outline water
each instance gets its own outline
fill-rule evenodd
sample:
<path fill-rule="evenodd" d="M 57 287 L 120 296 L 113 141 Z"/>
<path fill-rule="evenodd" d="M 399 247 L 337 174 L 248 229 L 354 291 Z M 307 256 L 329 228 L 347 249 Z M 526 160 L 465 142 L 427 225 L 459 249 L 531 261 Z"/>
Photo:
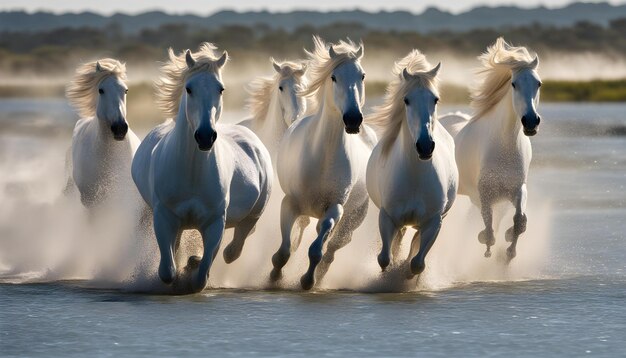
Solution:
<path fill-rule="evenodd" d="M 76 219 L 85 213 L 71 204 L 59 202 L 59 189 L 64 185 L 63 160 L 73 122 L 64 101 L 0 100 L 0 251 L 0 343 L 0 355 L 40 356 L 201 355 L 229 356 L 308 355 L 345 356 L 499 356 L 507 354 L 518 356 L 619 356 L 626 350 L 626 261 L 626 189 L 626 104 L 541 104 L 542 119 L 540 134 L 532 139 L 534 155 L 529 184 L 529 228 L 518 244 L 518 256 L 509 267 L 502 262 L 503 241 L 500 233 L 494 257 L 486 261 L 482 256 L 484 249 L 475 241 L 481 219 L 465 200 L 460 200 L 444 223 L 443 231 L 429 257 L 427 270 L 418 284 L 408 285 L 392 275 L 381 278 L 375 263 L 378 249 L 374 207 L 352 243 L 340 252 L 319 292 L 304 293 L 297 290 L 297 280 L 306 263 L 304 248 L 312 240 L 311 233 L 286 268 L 286 290 L 268 290 L 265 279 L 270 270 L 269 258 L 278 241 L 275 214 L 279 198 L 273 201 L 256 235 L 247 243 L 241 259 L 228 267 L 218 258 L 210 279 L 211 288 L 199 294 L 183 296 L 155 295 L 159 282 L 152 277 L 131 276 L 123 282 L 102 281 L 83 272 L 75 278 L 54 271 L 59 257 L 50 253 L 74 247 L 71 238 L 95 235 L 88 225 Z M 507 216 L 500 229 L 501 233 L 509 224 Z"/>

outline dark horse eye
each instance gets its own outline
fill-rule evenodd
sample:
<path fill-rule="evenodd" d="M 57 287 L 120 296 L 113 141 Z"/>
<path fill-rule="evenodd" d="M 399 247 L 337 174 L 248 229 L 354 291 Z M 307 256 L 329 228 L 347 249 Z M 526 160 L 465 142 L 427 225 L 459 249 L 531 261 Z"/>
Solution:
<path fill-rule="evenodd" d="M 437 104 L 438 104 L 438 103 L 440 99 L 436 97 L 435 99 L 434 97 L 434 103 Z"/>
<path fill-rule="evenodd" d="M 515 83 L 512 83 L 512 86 L 515 90 L 516 87 Z"/>
<path fill-rule="evenodd" d="M 333 74 L 331 77 L 332 82 L 336 82 L 336 78 Z"/>
<path fill-rule="evenodd" d="M 99 94 L 104 94 L 104 90 L 100 88 L 99 91 L 98 89 Z"/>
<path fill-rule="evenodd" d="M 362 82 L 365 78 L 365 74 L 363 74 L 362 77 Z"/>
<path fill-rule="evenodd" d="M 406 98 L 404 98 L 404 104 L 408 106 L 409 104 L 409 100 Z"/>
<path fill-rule="evenodd" d="M 279 90 L 282 92 L 283 91 L 283 87 L 281 86 L 279 86 Z"/>
<path fill-rule="evenodd" d="M 224 91 L 226 89 L 222 87 L 221 87 L 219 91 L 221 95 Z"/>
<path fill-rule="evenodd" d="M 191 89 L 188 87 L 185 88 L 187 94 L 191 95 Z"/>
<path fill-rule="evenodd" d="M 128 94 L 128 89 L 125 89 L 125 94 Z"/>

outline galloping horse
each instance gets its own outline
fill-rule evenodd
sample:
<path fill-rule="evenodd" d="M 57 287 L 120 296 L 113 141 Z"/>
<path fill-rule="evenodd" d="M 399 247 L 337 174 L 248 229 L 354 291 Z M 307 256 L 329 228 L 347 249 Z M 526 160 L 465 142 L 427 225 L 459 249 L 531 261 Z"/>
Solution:
<path fill-rule="evenodd" d="M 382 250 L 377 260 L 383 272 L 391 261 L 390 248 L 393 247 L 394 261 L 406 226 L 416 228 L 408 259 L 410 263 L 410 277 L 421 273 L 425 267 L 425 257 L 437 238 L 444 217 L 455 201 L 458 183 L 458 172 L 454 157 L 454 140 L 437 120 L 436 109 L 439 99 L 437 80 L 440 64 L 432 68 L 420 51 L 414 50 L 394 66 L 395 80 L 389 84 L 384 104 L 376 109 L 368 123 L 375 125 L 384 131 L 369 160 L 367 171 L 367 188 L 372 201 L 380 208 L 379 219 L 379 228 L 382 240 Z"/>
<path fill-rule="evenodd" d="M 537 112 L 541 82 L 537 72 L 538 58 L 531 56 L 525 47 L 513 47 L 500 38 L 479 57 L 483 65 L 481 72 L 482 81 L 472 94 L 472 105 L 475 110 L 475 115 L 466 121 L 457 115 L 444 116 L 439 120 L 453 133 L 458 132 L 455 137 L 456 157 L 460 176 L 459 193 L 469 196 L 472 202 L 480 208 L 485 227 L 478 237 L 479 242 L 486 245 L 485 257 L 491 256 L 490 248 L 495 242 L 493 223 L 493 205 L 499 201 L 508 200 L 515 206 L 514 224 L 506 232 L 505 239 L 511 243 L 507 250 L 509 260 L 515 257 L 518 238 L 526 230 L 527 222 L 526 210 L 527 190 L 526 182 L 532 155 L 531 143 L 528 137 L 533 136 L 537 133 L 540 117 Z"/>
<path fill-rule="evenodd" d="M 130 169 L 134 154 L 140 142 L 136 135 L 129 128 L 126 118 L 126 95 L 128 91 L 125 65 L 114 59 L 105 58 L 100 60 L 83 64 L 78 68 L 72 82 L 67 86 L 66 95 L 70 103 L 82 117 L 76 124 L 73 132 L 71 152 L 71 160 L 67 161 L 69 176 L 66 191 L 73 189 L 74 183 L 80 193 L 82 203 L 87 207 L 92 207 L 108 199 L 114 194 L 122 194 L 132 190 L 136 194 L 130 178 Z"/>
<path fill-rule="evenodd" d="M 224 251 L 224 258 L 228 264 L 239 257 L 245 240 L 253 230 L 269 199 L 273 177 L 270 155 L 257 136 L 244 126 L 217 123 L 222 112 L 222 94 L 224 90 L 221 71 L 227 60 L 226 51 L 219 58 L 215 54 L 216 49 L 212 44 L 203 43 L 198 52 L 192 54 L 189 50 L 176 56 L 170 48 L 168 62 L 162 68 L 163 75 L 156 85 L 159 102 L 165 113 L 175 118 L 155 128 L 142 143 L 133 162 L 132 175 L 143 198 L 152 209 L 154 217 L 154 228 L 161 256 L 158 274 L 163 282 L 172 283 L 177 276 L 174 258 L 182 231 L 186 229 L 197 229 L 202 235 L 204 247 L 202 258 L 190 257 L 190 266 L 200 265 L 192 273 L 191 287 L 193 291 L 200 291 L 206 286 L 209 271 L 220 244 L 225 229 L 235 227 L 234 239 Z"/>
<path fill-rule="evenodd" d="M 281 222 L 282 244 L 272 259 L 274 267 L 270 278 L 277 281 L 281 276 L 281 270 L 299 244 L 303 229 L 309 222 L 309 217 L 319 218 L 317 229 L 318 235 L 308 251 L 310 263 L 308 271 L 301 277 L 301 287 L 309 290 L 314 284 L 316 267 L 321 263 L 317 277 L 321 280 L 334 259 L 335 252 L 351 241 L 352 232 L 364 221 L 369 201 L 365 183 L 365 173 L 368 158 L 376 141 L 375 132 L 363 124 L 364 84 L 365 75 L 360 63 L 364 51 L 362 45 L 358 47 L 353 42 L 343 42 L 328 46 L 319 37 L 314 37 L 315 50 L 307 53 L 310 60 L 309 67 L 311 82 L 304 95 L 313 97 L 312 114 L 295 122 L 284 135 L 278 152 L 277 171 L 281 187 L 286 194 L 281 205 Z M 328 243 L 325 256 L 323 250 L 324 243 Z"/>
<path fill-rule="evenodd" d="M 280 140 L 287 129 L 306 109 L 306 100 L 299 94 L 306 86 L 304 75 L 306 70 L 306 65 L 293 62 L 287 62 L 278 63 L 271 59 L 272 64 L 276 74 L 270 78 L 258 78 L 251 83 L 248 89 L 250 96 L 248 103 L 253 117 L 238 123 L 250 129 L 259 137 L 275 160 Z"/>

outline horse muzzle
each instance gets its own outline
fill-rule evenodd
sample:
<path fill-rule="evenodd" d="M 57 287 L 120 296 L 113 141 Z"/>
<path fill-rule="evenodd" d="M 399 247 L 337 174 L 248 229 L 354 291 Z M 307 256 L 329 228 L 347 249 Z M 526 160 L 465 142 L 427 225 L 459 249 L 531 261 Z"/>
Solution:
<path fill-rule="evenodd" d="M 435 146 L 435 142 L 432 140 L 428 140 L 426 141 L 422 141 L 426 143 L 422 143 L 421 141 L 416 142 L 416 148 L 418 155 L 419 159 L 424 161 L 429 160 L 432 158 L 434 152 Z"/>
<path fill-rule="evenodd" d="M 128 124 L 124 121 L 120 121 L 122 122 L 117 122 L 111 125 L 111 130 L 113 134 L 114 139 L 118 141 L 120 141 L 124 140 L 128 131 Z"/>
<path fill-rule="evenodd" d="M 540 123 L 541 119 L 539 115 L 526 115 L 521 118 L 521 120 L 523 127 L 523 131 L 526 136 L 533 136 L 537 134 L 538 130 L 538 126 Z"/>
<path fill-rule="evenodd" d="M 217 132 L 212 130 L 210 131 L 205 131 L 195 130 L 194 137 L 198 145 L 199 150 L 203 151 L 207 151 L 211 150 L 217 138 Z"/>
<path fill-rule="evenodd" d="M 351 134 L 358 134 L 360 131 L 360 127 L 363 121 L 363 114 L 359 111 L 351 111 L 343 115 L 343 120 L 345 127 L 346 133 Z"/>

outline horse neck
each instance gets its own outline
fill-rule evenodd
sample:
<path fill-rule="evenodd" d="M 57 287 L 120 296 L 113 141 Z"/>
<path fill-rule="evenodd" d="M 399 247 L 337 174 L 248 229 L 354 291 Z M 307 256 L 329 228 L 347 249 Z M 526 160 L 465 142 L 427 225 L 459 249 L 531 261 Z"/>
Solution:
<path fill-rule="evenodd" d="M 342 145 L 345 141 L 345 131 L 341 112 L 332 104 L 333 100 L 332 95 L 327 92 L 323 89 L 325 92 L 323 96 L 324 100 L 320 105 L 317 115 L 318 118 L 314 125 L 315 126 L 314 137 L 317 143 L 320 143 L 328 149 Z"/>
<path fill-rule="evenodd" d="M 506 95 L 488 112 L 484 116 L 485 123 L 488 123 L 492 139 L 499 142 L 503 145 L 517 145 L 515 139 L 521 134 L 522 128 L 520 120 L 518 119 L 512 104 L 512 91 L 510 88 Z"/>
<path fill-rule="evenodd" d="M 187 120 L 185 110 L 185 99 L 183 99 L 179 108 L 179 111 L 176 117 L 174 128 L 172 132 L 174 141 L 174 145 L 177 151 L 181 156 L 180 164 L 182 164 L 186 162 L 193 163 L 193 158 L 198 154 L 197 145 L 194 138 L 194 133 Z"/>

